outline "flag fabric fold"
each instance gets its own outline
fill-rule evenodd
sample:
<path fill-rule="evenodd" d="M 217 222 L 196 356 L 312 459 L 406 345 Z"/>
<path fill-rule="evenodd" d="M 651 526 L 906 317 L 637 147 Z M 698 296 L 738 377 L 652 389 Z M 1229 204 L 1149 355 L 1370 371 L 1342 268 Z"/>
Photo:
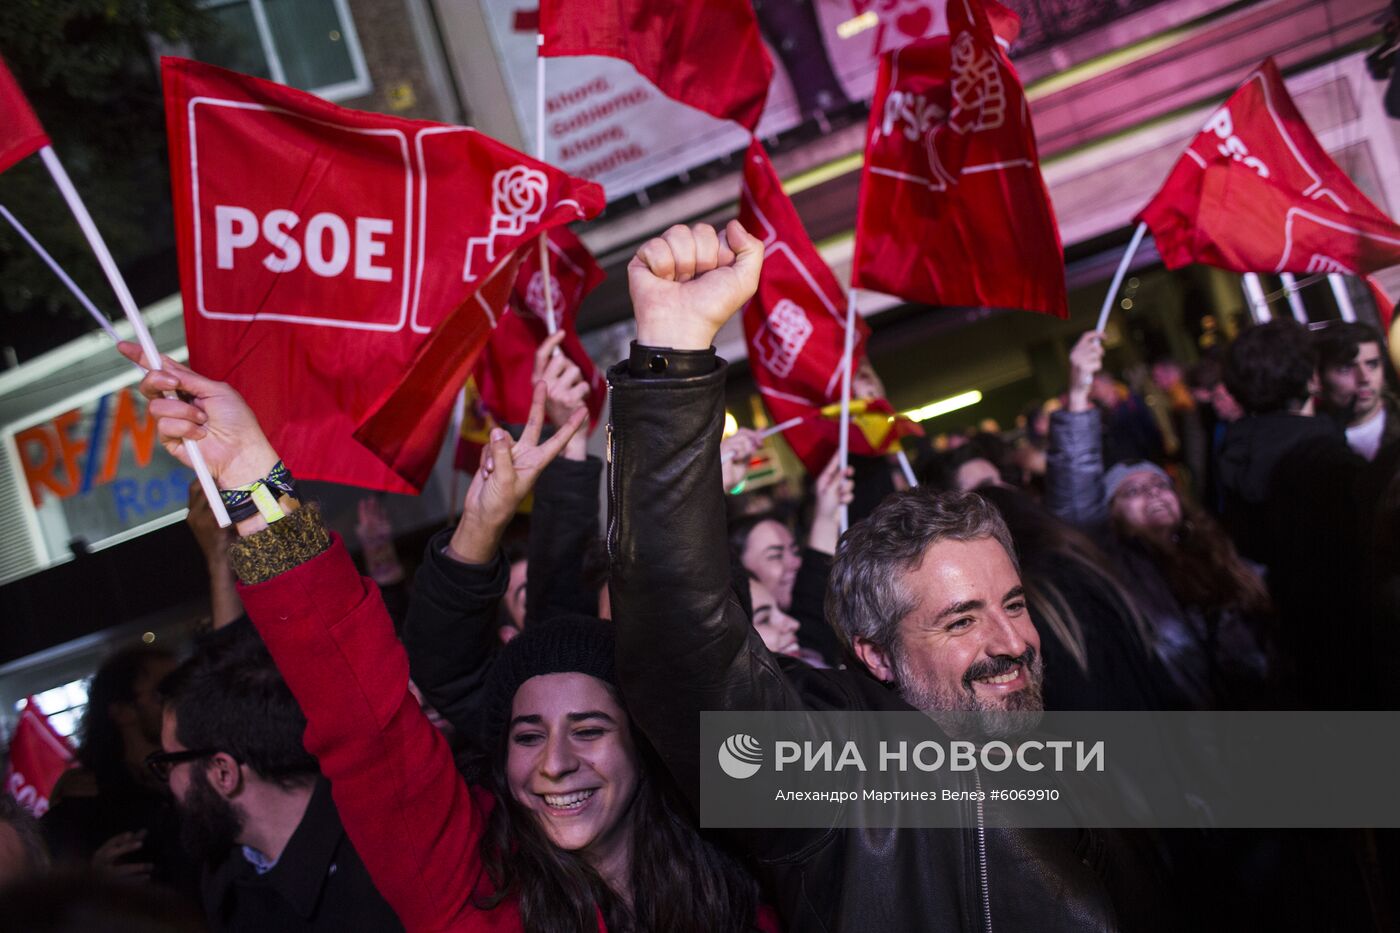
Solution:
<path fill-rule="evenodd" d="M 931 305 L 1010 308 L 1067 316 L 1065 277 L 1059 231 L 1041 174 L 1028 105 L 1016 73 L 998 39 L 981 0 L 947 0 L 937 6 L 945 15 L 946 31 L 921 38 L 883 55 L 872 108 L 858 210 L 852 285 Z"/>
<path fill-rule="evenodd" d="M 5 62 L 0 58 L 0 172 L 6 171 L 20 160 L 50 144 L 47 135 Z"/>
<path fill-rule="evenodd" d="M 785 430 L 783 436 L 810 473 L 818 474 L 837 450 L 840 425 L 831 411 L 839 411 L 845 331 L 846 295 L 809 238 L 761 143 L 755 138 L 745 156 L 739 221 L 765 244 L 764 265 L 757 292 L 742 312 L 751 370 L 772 421 L 779 424 L 800 417 L 802 422 Z M 890 431 L 892 411 L 884 400 L 854 400 L 850 449 L 859 456 L 886 453 L 901 434 Z M 862 359 L 868 327 L 858 316 L 853 361 Z"/>
<path fill-rule="evenodd" d="M 686 0 L 594 0 L 584 3 L 562 0 L 541 0 L 539 26 L 543 41 L 541 56 L 601 55 L 629 62 L 665 95 L 722 119 L 732 120 L 752 131 L 761 117 L 773 75 L 773 67 L 749 0 L 707 0 L 703 4 Z"/>
<path fill-rule="evenodd" d="M 1223 105 L 1213 112 L 1172 170 L 1163 186 L 1136 218 L 1150 227 L 1164 262 L 1172 270 L 1197 261 L 1239 272 L 1343 273 L 1361 276 L 1400 262 L 1400 227 L 1375 206 L 1326 153 L 1296 108 L 1272 58 L 1261 64 Z"/>
<path fill-rule="evenodd" d="M 253 407 L 273 443 L 296 475 L 396 492 L 417 492 L 425 481 L 445 431 L 452 401 L 505 306 L 518 266 L 517 250 L 550 228 L 597 215 L 603 204 L 602 190 L 467 128 L 348 110 L 297 90 L 202 64 L 168 57 L 162 63 L 181 279 L 191 366 L 238 389 Z"/>

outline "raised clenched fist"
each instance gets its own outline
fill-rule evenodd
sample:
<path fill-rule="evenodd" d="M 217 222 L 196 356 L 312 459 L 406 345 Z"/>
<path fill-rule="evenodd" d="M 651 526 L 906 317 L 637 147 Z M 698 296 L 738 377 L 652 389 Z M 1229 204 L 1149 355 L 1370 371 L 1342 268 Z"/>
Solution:
<path fill-rule="evenodd" d="M 637 341 L 643 345 L 685 350 L 702 350 L 710 347 L 717 332 L 756 292 L 763 259 L 763 245 L 736 221 L 731 221 L 722 233 L 707 224 L 677 225 L 643 244 L 628 266 L 629 285 L 637 324 Z"/>

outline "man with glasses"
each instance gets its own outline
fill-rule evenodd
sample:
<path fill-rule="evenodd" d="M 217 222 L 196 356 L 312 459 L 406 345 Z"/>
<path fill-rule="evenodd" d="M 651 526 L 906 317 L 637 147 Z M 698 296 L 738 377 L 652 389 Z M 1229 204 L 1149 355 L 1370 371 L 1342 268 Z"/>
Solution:
<path fill-rule="evenodd" d="M 319 776 L 317 761 L 303 749 L 304 717 L 260 640 L 245 620 L 213 634 L 160 687 L 165 699 L 160 750 L 146 760 L 154 775 L 168 784 L 182 815 L 182 837 L 189 852 L 203 863 L 202 897 L 210 929 L 216 933 L 288 931 L 399 931 L 402 925 L 375 888 L 342 827 L 327 782 Z"/>

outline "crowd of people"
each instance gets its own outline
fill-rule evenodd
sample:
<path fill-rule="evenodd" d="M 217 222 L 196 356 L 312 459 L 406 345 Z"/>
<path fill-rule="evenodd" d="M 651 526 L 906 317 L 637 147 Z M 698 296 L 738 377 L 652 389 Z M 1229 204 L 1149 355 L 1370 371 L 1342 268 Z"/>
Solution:
<path fill-rule="evenodd" d="M 494 429 L 454 525 L 432 536 L 412 577 L 404 573 L 382 511 L 370 503 L 358 515 L 362 572 L 312 502 L 301 502 L 253 413 L 234 390 L 172 361 L 140 383 L 167 450 L 196 439 L 221 489 L 273 488 L 272 500 L 222 534 L 192 499 L 191 522 L 210 567 L 215 625 L 181 658 L 151 647 L 119 651 L 93 677 L 77 768 L 65 775 L 41 824 L 0 801 L 0 926 L 13 931 L 617 931 L 1383 929 L 1396 920 L 1394 841 L 1376 832 L 1102 831 L 987 827 L 713 831 L 698 826 L 702 710 L 896 711 L 1326 709 L 1395 708 L 1392 622 L 1400 618 L 1400 421 L 1379 333 L 1341 321 L 1314 332 L 1290 320 L 1257 325 L 1188 370 L 1166 360 L 1151 369 L 1167 407 L 1153 407 L 1104 372 L 1104 334 L 1086 332 L 1070 351 L 1064 396 L 1031 412 L 1013 441 L 985 431 L 916 452 L 917 488 L 889 458 L 834 459 L 799 498 L 768 490 L 732 495 L 761 439 L 750 430 L 723 437 L 726 370 L 712 340 L 757 288 L 763 246 L 734 222 L 724 230 L 679 226 L 644 244 L 628 269 L 638 334 L 629 358 L 611 368 L 606 464 L 586 453 L 586 384 L 550 339 L 540 346 L 530 419 L 516 434 Z M 856 395 L 884 395 L 867 362 Z"/>

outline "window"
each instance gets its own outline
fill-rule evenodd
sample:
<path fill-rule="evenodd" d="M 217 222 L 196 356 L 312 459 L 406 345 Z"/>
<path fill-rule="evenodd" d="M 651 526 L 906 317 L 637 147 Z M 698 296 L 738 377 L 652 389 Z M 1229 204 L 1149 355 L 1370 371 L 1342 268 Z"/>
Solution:
<path fill-rule="evenodd" d="M 59 734 L 76 740 L 75 733 L 88 700 L 87 689 L 88 678 L 83 678 L 36 694 L 34 698 L 39 711 L 47 717 L 50 724 Z M 16 714 L 24 705 L 24 700 L 15 703 Z"/>
<path fill-rule="evenodd" d="M 331 100 L 343 100 L 366 95 L 372 87 L 346 0 L 211 0 L 206 5 L 216 22 L 212 37 L 194 44 L 191 50 L 195 59 L 305 90 Z"/>

